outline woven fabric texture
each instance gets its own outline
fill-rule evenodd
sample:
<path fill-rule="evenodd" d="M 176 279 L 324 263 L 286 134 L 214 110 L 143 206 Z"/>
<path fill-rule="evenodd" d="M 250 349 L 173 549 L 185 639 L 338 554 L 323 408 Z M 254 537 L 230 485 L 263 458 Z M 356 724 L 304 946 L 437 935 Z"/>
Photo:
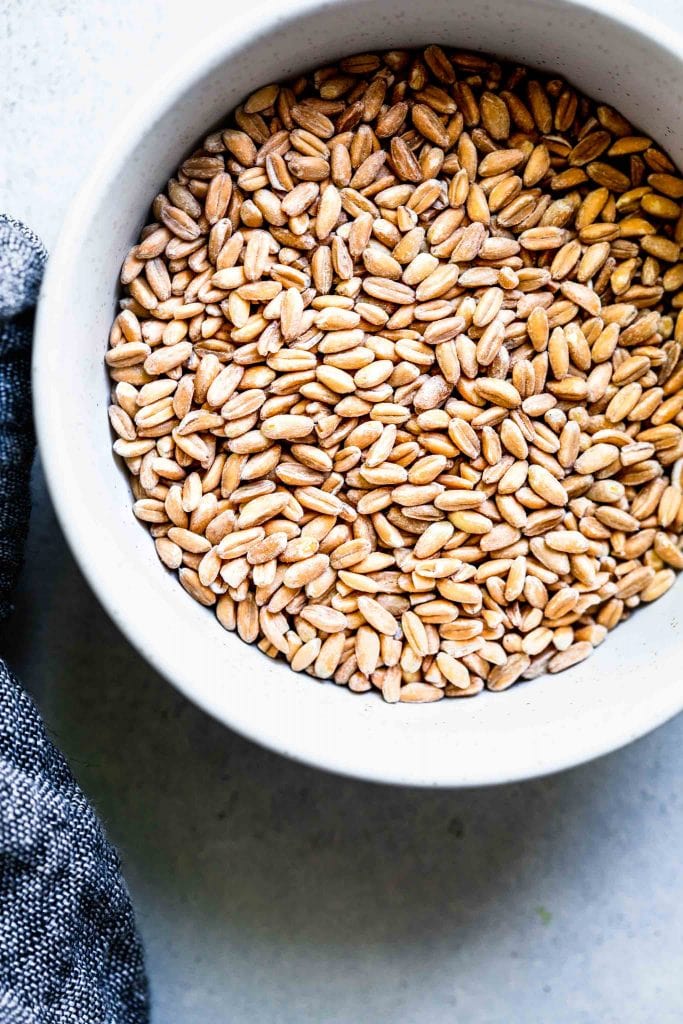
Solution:
<path fill-rule="evenodd" d="M 50 742 L 35 706 L 4 662 L 0 660 L 0 1024 L 148 1024 L 148 995 L 142 951 L 117 855 L 108 843 L 94 812 L 76 783 L 62 754 Z M 20 568 L 30 509 L 29 479 L 34 448 L 30 387 L 30 354 L 33 310 L 47 254 L 35 234 L 11 218 L 0 215 L 0 620 L 11 611 L 11 593 Z"/>

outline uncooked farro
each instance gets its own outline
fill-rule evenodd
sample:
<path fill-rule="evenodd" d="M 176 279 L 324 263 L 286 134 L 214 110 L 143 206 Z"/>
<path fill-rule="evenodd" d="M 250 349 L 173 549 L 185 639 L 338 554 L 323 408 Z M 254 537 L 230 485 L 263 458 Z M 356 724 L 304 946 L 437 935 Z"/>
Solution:
<path fill-rule="evenodd" d="M 683 567 L 683 215 L 683 180 L 667 155 L 612 108 L 595 103 L 562 81 L 487 57 L 429 46 L 422 50 L 356 55 L 287 82 L 266 84 L 243 101 L 226 127 L 207 136 L 152 203 L 152 217 L 122 263 L 122 295 L 105 359 L 113 384 L 109 418 L 132 482 L 134 515 L 149 527 L 160 559 L 198 603 L 214 608 L 219 623 L 271 657 L 282 654 L 293 668 L 361 692 L 376 688 L 387 702 L 423 703 L 498 689 L 582 662 L 632 610 L 665 594 Z"/>

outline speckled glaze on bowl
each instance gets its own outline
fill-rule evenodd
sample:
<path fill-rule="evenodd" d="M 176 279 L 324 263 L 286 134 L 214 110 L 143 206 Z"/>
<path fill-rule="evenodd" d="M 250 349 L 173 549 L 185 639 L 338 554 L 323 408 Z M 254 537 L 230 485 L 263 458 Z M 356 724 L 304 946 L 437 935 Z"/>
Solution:
<path fill-rule="evenodd" d="M 49 263 L 39 307 L 34 356 L 35 414 L 48 484 L 62 526 L 81 568 L 112 618 L 144 657 L 185 695 L 229 727 L 285 755 L 333 771 L 375 781 L 428 786 L 466 786 L 509 782 L 563 769 L 612 750 L 648 732 L 683 708 L 683 641 L 680 581 L 666 596 L 617 629 L 590 660 L 559 676 L 543 677 L 501 693 L 422 706 L 387 705 L 375 694 L 359 696 L 294 673 L 223 630 L 213 615 L 192 601 L 158 560 L 146 530 L 131 515 L 128 483 L 112 456 L 103 360 L 122 258 L 136 238 L 152 198 L 194 142 L 255 87 L 347 53 L 433 42 L 489 51 L 562 74 L 588 94 L 613 104 L 661 143 L 681 163 L 683 156 L 683 42 L 667 29 L 618 2 L 556 0 L 350 0 L 336 2 L 273 0 L 266 9 L 220 28 L 202 49 L 189 55 L 122 126 L 71 209 L 59 244 Z"/>

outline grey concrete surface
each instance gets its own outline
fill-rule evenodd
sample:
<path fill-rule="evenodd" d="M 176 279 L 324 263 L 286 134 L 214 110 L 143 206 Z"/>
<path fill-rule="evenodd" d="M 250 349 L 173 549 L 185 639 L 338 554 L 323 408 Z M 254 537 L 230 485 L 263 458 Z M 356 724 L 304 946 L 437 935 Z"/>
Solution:
<path fill-rule="evenodd" d="M 145 942 L 154 1003 L 154 1024 L 419 1024 L 679 1024 L 683 1017 L 683 799 L 683 716 L 615 755 L 554 778 L 490 790 L 442 792 L 390 789 L 331 777 L 283 760 L 230 733 L 190 705 L 144 663 L 117 632 L 82 579 L 60 534 L 37 466 L 29 547 L 15 614 L 0 635 L 0 649 L 36 698 L 51 732 L 119 848 Z M 14 0 L 0 10 L 0 53 L 6 102 L 0 115 L 0 207 L 25 218 L 52 245 L 69 199 L 117 113 L 184 45 L 230 15 L 231 1 L 188 6 L 172 2 L 120 0 L 117 4 Z M 673 1 L 641 5 L 683 26 L 683 13 Z"/>

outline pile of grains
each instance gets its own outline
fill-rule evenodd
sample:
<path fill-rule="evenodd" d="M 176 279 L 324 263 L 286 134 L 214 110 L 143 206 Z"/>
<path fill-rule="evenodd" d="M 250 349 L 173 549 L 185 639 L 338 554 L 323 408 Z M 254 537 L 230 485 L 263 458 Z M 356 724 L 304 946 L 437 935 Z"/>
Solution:
<path fill-rule="evenodd" d="M 263 86 L 234 111 L 229 127 L 211 133 L 153 201 L 151 219 L 122 265 L 123 294 L 105 357 L 113 383 L 114 448 L 130 471 L 136 516 L 149 526 L 159 557 L 196 601 L 213 609 L 221 625 L 270 656 L 283 655 L 294 669 L 363 692 L 376 687 L 387 701 L 424 702 L 494 690 L 581 662 L 631 610 L 666 593 L 683 564 L 683 260 L 683 180 L 666 154 L 611 107 L 597 104 L 563 82 L 483 55 L 427 49 L 356 55 L 288 82 Z"/>

